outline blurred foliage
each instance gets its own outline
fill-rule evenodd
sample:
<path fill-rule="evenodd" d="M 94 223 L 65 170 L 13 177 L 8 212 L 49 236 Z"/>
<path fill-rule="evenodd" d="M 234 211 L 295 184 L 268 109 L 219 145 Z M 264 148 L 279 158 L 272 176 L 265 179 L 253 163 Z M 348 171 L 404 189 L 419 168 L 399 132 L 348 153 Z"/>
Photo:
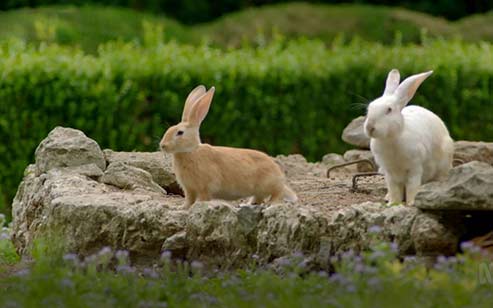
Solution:
<path fill-rule="evenodd" d="M 0 2 L 0 10 L 16 8 L 27 6 L 31 7 L 52 4 L 92 4 L 115 5 L 141 10 L 145 10 L 164 13 L 188 24 L 210 21 L 227 13 L 243 9 L 254 6 L 259 6 L 267 4 L 290 2 L 296 2 L 291 0 L 183 0 L 179 1 L 171 0 L 5 0 Z M 390 0 L 310 0 L 305 2 L 332 4 L 341 3 L 375 4 L 391 6 L 399 6 L 408 8 L 451 19 L 457 19 L 471 14 L 484 12 L 493 9 L 493 2 L 486 0 L 401 0 L 394 1 Z"/>
<path fill-rule="evenodd" d="M 76 7 L 72 6 L 52 6 L 34 9 L 26 8 L 4 12 L 0 12 L 0 39 L 21 38 L 30 42 L 54 42 L 65 45 L 79 46 L 86 51 L 95 53 L 99 44 L 112 40 L 130 41 L 134 40 L 143 42 L 146 38 L 142 36 L 144 28 L 149 26 L 162 29 L 160 33 L 156 32 L 152 35 L 160 35 L 160 40 L 175 40 L 179 42 L 193 42 L 193 33 L 177 22 L 171 19 L 134 11 L 129 9 L 113 7 L 89 6 Z"/>
<path fill-rule="evenodd" d="M 32 162 L 35 148 L 51 129 L 59 125 L 81 129 L 102 146 L 118 150 L 156 150 L 158 141 L 167 127 L 179 121 L 184 100 L 190 90 L 198 84 L 216 87 L 215 100 L 201 130 L 204 141 L 219 145 L 249 147 L 266 151 L 271 154 L 301 153 L 314 160 L 329 152 L 340 152 L 348 148 L 340 139 L 341 130 L 352 118 L 365 113 L 365 103 L 381 94 L 388 71 L 397 66 L 403 76 L 432 69 L 436 72 L 420 88 L 414 102 L 429 108 L 445 119 L 454 139 L 487 140 L 493 135 L 492 93 L 493 89 L 493 45 L 489 43 L 469 44 L 458 41 L 429 41 L 423 36 L 421 46 L 397 44 L 391 47 L 355 40 L 348 45 L 336 42 L 329 47 L 318 41 L 285 41 L 280 38 L 268 45 L 225 51 L 205 45 L 195 47 L 157 41 L 150 35 L 150 43 L 144 47 L 137 44 L 116 42 L 100 47 L 98 56 L 88 55 L 77 49 L 48 44 L 37 47 L 14 40 L 0 44 L 0 156 L 1 206 L 5 209 L 9 205 L 26 165 Z"/>
<path fill-rule="evenodd" d="M 145 44 L 149 39 L 153 40 L 176 41 L 181 43 L 196 44 L 205 41 L 222 48 L 239 47 L 245 44 L 263 45 L 281 35 L 287 38 L 296 38 L 303 37 L 320 39 L 330 45 L 335 38 L 349 40 L 355 37 L 392 45 L 397 34 L 402 43 L 420 43 L 421 32 L 426 31 L 428 37 L 443 38 L 461 38 L 468 41 L 493 40 L 492 14 L 476 15 L 452 22 L 425 14 L 397 8 L 360 5 L 324 5 L 304 3 L 289 3 L 248 9 L 241 12 L 229 14 L 212 22 L 193 26 L 186 26 L 166 17 L 137 12 L 129 9 L 97 6 L 55 6 L 0 12 L 0 40 L 15 37 L 34 43 L 51 42 L 69 46 L 78 46 L 89 53 L 96 53 L 98 45 L 112 40 L 133 41 Z M 145 33 L 150 33 L 154 38 L 146 37 Z M 155 32 L 148 32 L 151 27 Z"/>
<path fill-rule="evenodd" d="M 131 262 L 132 255 L 126 250 L 115 250 L 104 246 L 100 251 L 84 257 L 71 253 L 63 254 L 59 241 L 48 238 L 38 238 L 31 252 L 34 261 L 29 264 L 18 263 L 14 266 L 2 264 L 2 255 L 16 254 L 12 244 L 2 245 L 8 239 L 0 239 L 0 293 L 1 307 L 39 307 L 40 303 L 49 307 L 243 307 L 371 307 L 394 308 L 398 302 L 400 308 L 472 307 L 491 308 L 491 293 L 493 266 L 490 255 L 485 255 L 476 247 L 468 248 L 464 254 L 448 257 L 440 256 L 432 267 L 415 257 L 407 256 L 401 261 L 397 256 L 397 245 L 376 240 L 369 250 L 360 252 L 350 250 L 339 256 L 331 256 L 330 261 L 331 271 L 316 269 L 311 258 L 300 251 L 278 258 L 274 266 L 263 266 L 253 254 L 244 269 L 217 270 L 199 261 L 172 259 L 169 252 L 164 252 L 152 267 L 137 266 Z"/>

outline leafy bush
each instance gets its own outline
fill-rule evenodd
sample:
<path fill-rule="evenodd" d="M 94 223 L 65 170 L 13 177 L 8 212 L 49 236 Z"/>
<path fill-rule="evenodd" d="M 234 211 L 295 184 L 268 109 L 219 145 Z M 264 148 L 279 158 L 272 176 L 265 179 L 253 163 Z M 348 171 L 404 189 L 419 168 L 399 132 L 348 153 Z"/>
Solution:
<path fill-rule="evenodd" d="M 33 161 L 34 148 L 57 125 L 74 127 L 82 130 L 102 146 L 120 150 L 156 150 L 158 141 L 167 127 L 179 120 L 184 100 L 189 91 L 198 84 L 215 85 L 217 90 L 211 111 L 202 128 L 203 141 L 215 144 L 256 148 L 274 154 L 300 152 L 313 161 L 328 152 L 340 152 L 348 148 L 340 139 L 341 130 L 353 118 L 366 112 L 361 97 L 372 99 L 381 94 L 387 72 L 394 67 L 400 68 L 403 76 L 431 69 L 436 71 L 420 88 L 413 103 L 428 107 L 444 119 L 455 139 L 488 140 L 493 134 L 492 108 L 493 64 L 491 57 L 493 45 L 424 40 L 424 46 L 386 46 L 355 41 L 347 46 L 335 44 L 329 49 L 318 41 L 277 42 L 263 47 L 223 51 L 206 46 L 196 47 L 157 43 L 142 48 L 134 44 L 115 43 L 100 48 L 98 56 L 85 55 L 81 51 L 50 45 L 34 48 L 15 40 L 0 46 L 0 139 L 0 179 L 4 206 L 9 203 L 27 164 Z"/>

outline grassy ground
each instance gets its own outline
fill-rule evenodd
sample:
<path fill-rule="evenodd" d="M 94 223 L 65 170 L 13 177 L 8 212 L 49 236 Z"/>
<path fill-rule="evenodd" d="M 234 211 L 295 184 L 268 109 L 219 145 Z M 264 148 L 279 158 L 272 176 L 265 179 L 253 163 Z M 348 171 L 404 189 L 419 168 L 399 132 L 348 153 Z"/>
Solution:
<path fill-rule="evenodd" d="M 493 40 L 493 33 L 491 29 L 492 14 L 476 15 L 452 23 L 440 18 L 403 9 L 378 6 L 352 5 L 322 5 L 302 3 L 291 3 L 260 7 L 226 15 L 216 21 L 191 27 L 185 26 L 169 18 L 122 8 L 91 6 L 76 7 L 72 6 L 53 6 L 34 9 L 23 9 L 0 12 L 0 40 L 13 36 L 23 38 L 29 41 L 54 41 L 62 44 L 79 45 L 87 51 L 94 52 L 100 43 L 117 39 L 146 41 L 146 28 L 156 31 L 167 39 L 174 39 L 180 42 L 197 43 L 204 39 L 221 46 L 231 46 L 236 47 L 245 42 L 262 43 L 276 33 L 290 38 L 303 36 L 328 41 L 341 34 L 348 39 L 357 36 L 370 41 L 379 41 L 385 43 L 393 43 L 397 35 L 404 42 L 419 42 L 422 30 L 425 29 L 430 37 L 463 37 L 468 40 Z"/>
<path fill-rule="evenodd" d="M 19 37 L 29 41 L 46 41 L 55 42 L 67 45 L 78 45 L 87 51 L 94 52 L 98 45 L 106 41 L 119 39 L 124 41 L 137 40 L 144 41 L 144 27 L 153 27 L 162 32 L 165 38 L 174 39 L 180 42 L 188 42 L 193 41 L 190 31 L 174 20 L 146 13 L 137 12 L 129 9 L 121 8 L 90 6 L 77 7 L 73 6 L 52 6 L 33 9 L 29 8 L 0 12 L 0 38 Z"/>

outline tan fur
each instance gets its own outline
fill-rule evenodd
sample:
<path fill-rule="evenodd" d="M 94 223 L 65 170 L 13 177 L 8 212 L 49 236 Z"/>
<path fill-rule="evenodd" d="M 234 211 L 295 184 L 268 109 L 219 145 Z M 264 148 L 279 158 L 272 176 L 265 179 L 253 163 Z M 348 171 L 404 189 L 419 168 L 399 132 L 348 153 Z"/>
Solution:
<path fill-rule="evenodd" d="M 185 206 L 189 207 L 196 201 L 206 201 L 214 199 L 234 200 L 253 196 L 253 203 L 261 203 L 270 197 L 270 202 L 278 202 L 286 198 L 293 202 L 297 200 L 296 194 L 285 183 L 285 178 L 281 169 L 272 158 L 265 154 L 255 150 L 213 146 L 200 143 L 199 128 L 209 109 L 215 89 L 211 89 L 200 96 L 194 101 L 187 100 L 181 123 L 169 128 L 165 134 L 160 144 L 162 150 L 173 154 L 173 167 L 179 183 L 184 190 L 186 199 Z M 193 92 L 200 88 L 200 86 L 193 90 L 189 97 L 193 97 Z M 177 135 L 178 131 L 184 132 L 181 136 Z"/>

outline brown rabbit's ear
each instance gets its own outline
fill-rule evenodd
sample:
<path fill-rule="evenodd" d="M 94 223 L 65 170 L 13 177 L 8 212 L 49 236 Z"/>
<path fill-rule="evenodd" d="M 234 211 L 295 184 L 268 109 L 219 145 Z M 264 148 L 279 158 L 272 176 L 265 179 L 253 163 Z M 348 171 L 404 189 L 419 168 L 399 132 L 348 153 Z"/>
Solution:
<path fill-rule="evenodd" d="M 203 85 L 199 85 L 191 91 L 186 100 L 183 111 L 182 116 L 182 122 L 186 122 L 188 119 L 192 105 L 197 101 L 197 99 L 206 93 L 206 89 Z"/>
<path fill-rule="evenodd" d="M 199 98 L 196 101 L 192 106 L 189 115 L 188 120 L 192 125 L 199 126 L 204 119 L 208 112 L 210 107 L 215 90 L 212 86 L 208 91 Z"/>

